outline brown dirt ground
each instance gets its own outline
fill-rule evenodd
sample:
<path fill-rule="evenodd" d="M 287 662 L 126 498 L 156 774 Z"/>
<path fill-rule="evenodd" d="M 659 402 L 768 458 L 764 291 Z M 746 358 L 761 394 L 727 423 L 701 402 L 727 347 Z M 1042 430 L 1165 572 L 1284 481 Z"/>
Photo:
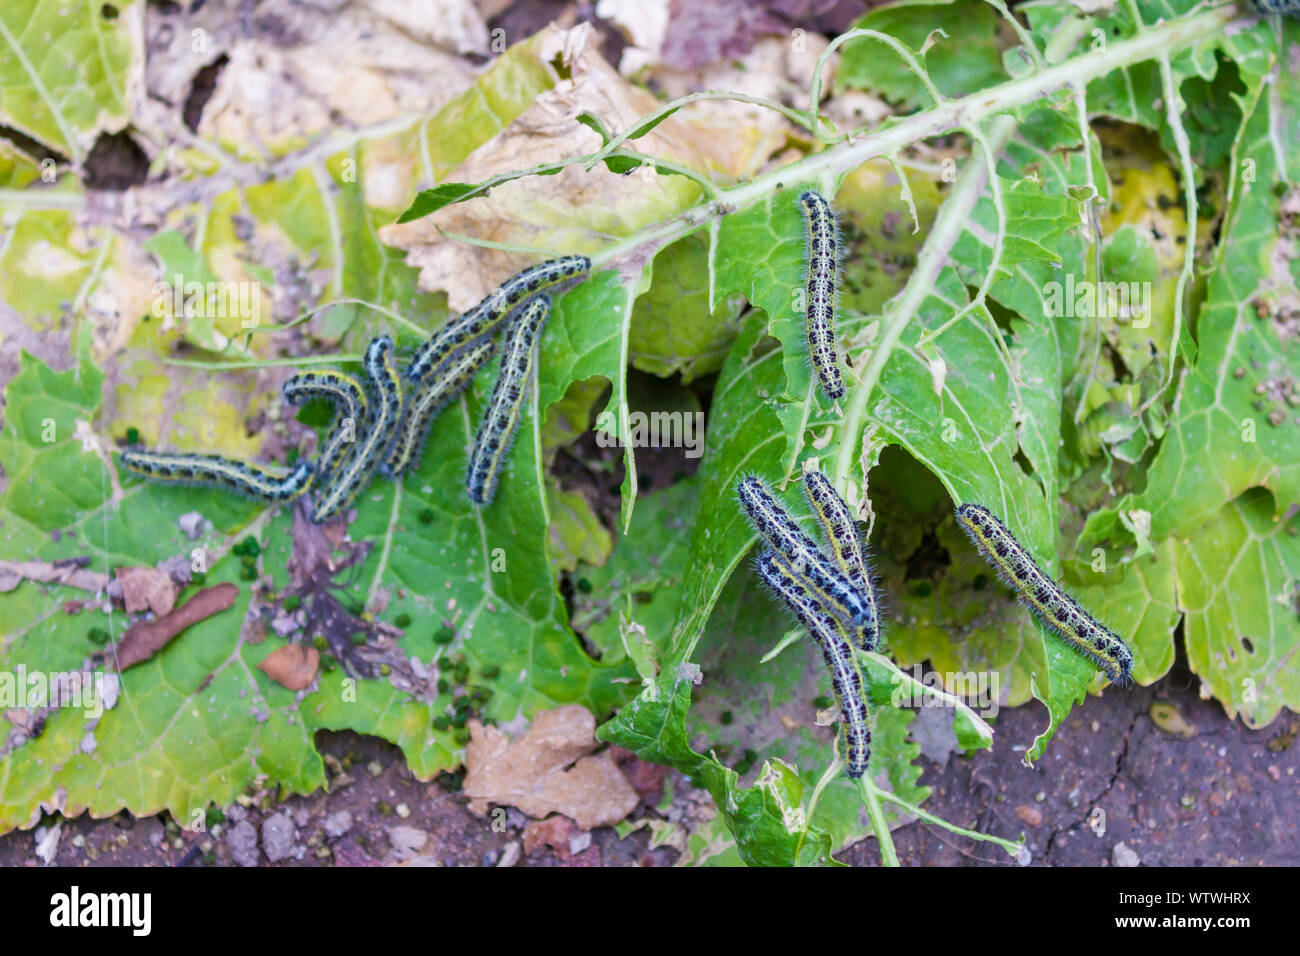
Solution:
<path fill-rule="evenodd" d="M 1295 745 L 1300 719 L 1286 713 L 1268 728 L 1254 732 L 1227 718 L 1217 703 L 1201 701 L 1184 671 L 1156 686 L 1091 698 L 1070 716 L 1043 760 L 1031 770 L 1009 746 L 968 757 L 953 754 L 944 768 L 923 757 L 923 782 L 935 789 L 926 809 L 961 825 L 1010 838 L 1026 834 L 1034 865 L 1111 865 L 1130 848 L 1142 866 L 1300 865 L 1300 826 L 1293 811 L 1300 793 L 1300 762 Z M 648 849 L 649 835 L 642 830 L 620 840 L 612 828 L 596 829 L 589 838 L 564 825 L 558 851 L 524 836 L 527 819 L 515 811 L 481 820 L 471 814 L 448 774 L 428 784 L 413 779 L 396 748 L 376 739 L 348 733 L 321 733 L 317 739 L 330 767 L 331 791 L 277 801 L 274 792 L 252 796 L 251 806 L 227 808 L 225 821 L 204 833 L 181 830 L 164 815 L 136 820 L 124 813 L 105 820 L 78 819 L 65 822 L 55 862 L 63 866 L 234 866 L 240 835 L 256 834 L 244 860 L 278 866 L 413 864 L 490 867 L 514 857 L 525 866 L 671 866 L 677 855 L 668 848 Z M 895 832 L 894 839 L 903 865 L 1012 865 L 1000 850 L 915 822 Z M 1034 705 L 1003 712 L 998 721 L 998 740 L 1028 740 L 1042 727 L 1043 709 Z M 0 836 L 0 866 L 39 866 L 32 831 Z M 1176 706 L 1189 727 L 1186 738 L 1160 730 L 1149 714 L 1153 703 Z M 876 841 L 866 839 L 838 856 L 854 866 L 878 864 Z M 1105 812 L 1105 828 L 1099 834 L 1088 824 L 1097 807 Z M 675 779 L 673 792 L 689 798 L 687 781 Z M 656 814 L 647 800 L 632 818 Z M 284 831 L 277 850 L 276 825 Z"/>

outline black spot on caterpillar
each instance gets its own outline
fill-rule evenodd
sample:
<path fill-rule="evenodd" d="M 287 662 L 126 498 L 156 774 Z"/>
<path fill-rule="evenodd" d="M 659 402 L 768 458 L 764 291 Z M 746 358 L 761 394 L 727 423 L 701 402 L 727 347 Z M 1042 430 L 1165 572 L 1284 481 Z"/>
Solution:
<path fill-rule="evenodd" d="M 495 339 L 483 338 L 452 352 L 410 388 L 398 433 L 384 465 L 385 472 L 394 477 L 418 467 L 431 424 L 443 408 L 464 389 L 483 365 L 489 360 L 495 349 Z"/>
<path fill-rule="evenodd" d="M 160 482 L 221 488 L 256 499 L 271 502 L 289 501 L 305 493 L 311 484 L 313 472 L 311 464 L 303 461 L 287 472 L 274 470 L 257 465 L 213 455 L 150 451 L 126 451 L 121 454 L 121 463 L 130 472 Z"/>
<path fill-rule="evenodd" d="M 557 293 L 583 277 L 590 271 L 591 261 L 587 256 L 571 255 L 547 261 L 528 268 L 511 277 L 479 303 L 432 335 L 416 352 L 406 372 L 407 380 L 418 382 L 451 352 L 482 336 L 488 335 L 504 322 L 512 319 L 525 301 L 541 290 L 555 289 Z"/>
<path fill-rule="evenodd" d="M 540 333 L 549 313 L 551 302 L 549 296 L 542 294 L 529 301 L 523 312 L 508 328 L 504 342 L 499 374 L 481 421 L 470 461 L 467 477 L 467 490 L 472 503 L 486 505 L 492 501 L 498 485 L 501 471 L 520 420 L 520 412 L 532 377 Z"/>
<path fill-rule="evenodd" d="M 316 399 L 325 399 L 332 403 L 336 411 L 331 431 L 321 446 L 315 465 L 315 472 L 320 482 L 327 480 L 349 445 L 355 443 L 367 411 L 367 403 L 363 388 L 352 376 L 336 370 L 307 371 L 296 375 L 284 383 L 283 391 L 286 401 L 295 406 Z"/>
<path fill-rule="evenodd" d="M 844 573 L 866 599 L 870 607 L 870 619 L 867 625 L 854 629 L 855 644 L 863 650 L 876 651 L 880 643 L 880 610 L 871 570 L 855 520 L 847 505 L 835 490 L 828 478 L 818 470 L 808 470 L 803 475 L 805 495 L 823 527 L 835 561 Z"/>
<path fill-rule="evenodd" d="M 805 222 L 806 235 L 805 325 L 810 354 L 814 369 L 824 394 L 832 400 L 838 400 L 846 394 L 839 368 L 835 332 L 835 318 L 840 250 L 839 230 L 835 215 L 828 201 L 814 190 L 807 190 L 798 197 L 798 203 Z"/>
<path fill-rule="evenodd" d="M 790 565 L 822 604 L 851 626 L 865 627 L 873 623 L 873 610 L 867 599 L 840 569 L 819 548 L 812 538 L 805 534 L 775 499 L 762 481 L 754 476 L 747 476 L 738 483 L 737 495 L 753 526 L 779 556 Z"/>
<path fill-rule="evenodd" d="M 1133 653 L 1119 635 L 1102 625 L 1080 606 L 1041 569 L 1000 520 L 985 508 L 975 504 L 961 504 L 956 511 L 958 523 L 1007 585 L 1016 591 L 1021 602 L 1046 626 L 1076 651 L 1094 662 L 1114 684 L 1124 685 L 1132 681 Z"/>
<path fill-rule="evenodd" d="M 372 340 L 367 349 L 363 364 L 374 391 L 364 426 L 357 440 L 343 457 L 338 467 L 325 483 L 316 501 L 312 516 L 313 522 L 322 523 L 352 504 L 367 484 L 378 466 L 384 459 L 396 432 L 402 407 L 401 386 L 394 358 L 393 342 L 387 335 Z"/>
<path fill-rule="evenodd" d="M 802 578 L 769 548 L 765 548 L 758 559 L 758 572 L 761 578 L 788 606 L 805 629 L 818 643 L 831 676 L 833 689 L 841 712 L 842 736 L 848 776 L 858 778 L 864 775 L 868 767 L 871 739 L 868 712 L 861 674 L 857 664 L 849 634 L 842 623 L 829 613 L 805 586 Z"/>

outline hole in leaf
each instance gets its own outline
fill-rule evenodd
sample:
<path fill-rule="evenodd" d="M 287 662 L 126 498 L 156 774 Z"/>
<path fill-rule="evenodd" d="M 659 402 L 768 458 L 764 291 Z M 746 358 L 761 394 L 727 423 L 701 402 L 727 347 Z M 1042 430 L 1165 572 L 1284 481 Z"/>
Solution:
<path fill-rule="evenodd" d="M 229 60 L 227 54 L 222 54 L 212 63 L 200 69 L 193 78 L 190 91 L 184 103 L 182 114 L 184 124 L 192 132 L 196 132 L 201 118 L 202 110 L 213 94 L 219 77 Z"/>
<path fill-rule="evenodd" d="M 103 134 L 98 138 L 85 163 L 85 181 L 88 188 L 111 191 L 123 191 L 146 181 L 149 163 L 148 157 L 126 130 L 113 134 Z"/>

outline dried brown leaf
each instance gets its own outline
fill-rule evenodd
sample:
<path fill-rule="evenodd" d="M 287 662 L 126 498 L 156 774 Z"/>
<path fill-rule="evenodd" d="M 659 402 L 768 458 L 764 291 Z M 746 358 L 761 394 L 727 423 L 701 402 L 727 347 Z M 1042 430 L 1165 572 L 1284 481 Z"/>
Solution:
<path fill-rule="evenodd" d="M 164 616 L 174 608 L 179 589 L 169 575 L 153 567 L 125 567 L 116 569 L 116 578 L 122 590 L 124 608 L 129 614 L 150 610 L 157 616 Z"/>
<path fill-rule="evenodd" d="M 320 655 L 316 648 L 297 645 L 287 645 L 272 652 L 258 664 L 258 668 L 274 681 L 291 690 L 302 690 L 310 686 L 318 671 Z"/>
<path fill-rule="evenodd" d="M 200 590 L 186 604 L 150 621 L 137 622 L 129 626 L 115 649 L 115 663 L 120 672 L 150 658 L 189 626 L 227 609 L 233 605 L 238 595 L 238 588 L 229 582 Z"/>
<path fill-rule="evenodd" d="M 497 186 L 490 193 L 411 222 L 389 224 L 378 231 L 382 242 L 406 251 L 408 263 L 421 269 L 420 284 L 425 290 L 446 290 L 452 309 L 463 310 L 475 304 L 527 261 L 515 254 L 465 244 L 446 237 L 443 231 L 529 247 L 543 247 L 557 254 L 591 251 L 608 243 L 609 237 L 626 234 L 678 211 L 697 199 L 699 188 L 681 176 L 615 175 L 600 165 L 588 173 L 578 165 L 553 176 L 531 177 Z M 475 183 L 506 173 L 596 151 L 602 145 L 598 135 L 575 119 L 582 111 L 597 115 L 609 130 L 622 131 L 660 105 L 651 94 L 626 82 L 603 58 L 590 42 L 591 26 L 584 24 L 567 31 L 549 26 L 534 47 L 541 63 L 561 58 L 571 77 L 559 80 L 510 125 L 480 147 L 444 180 Z M 630 147 L 699 170 L 712 169 L 727 177 L 753 172 L 768 158 L 772 142 L 757 150 L 749 137 L 698 124 L 684 111 L 670 117 Z"/>
<path fill-rule="evenodd" d="M 530 728 L 513 743 L 501 730 L 470 721 L 471 739 L 466 752 L 466 775 L 463 792 L 471 798 L 470 811 L 483 816 L 490 803 L 513 806 L 538 819 L 557 812 L 570 818 L 583 830 L 614 823 L 626 817 L 638 805 L 639 797 L 608 753 L 590 755 L 596 746 L 594 717 L 584 707 L 573 705 L 537 714 Z"/>

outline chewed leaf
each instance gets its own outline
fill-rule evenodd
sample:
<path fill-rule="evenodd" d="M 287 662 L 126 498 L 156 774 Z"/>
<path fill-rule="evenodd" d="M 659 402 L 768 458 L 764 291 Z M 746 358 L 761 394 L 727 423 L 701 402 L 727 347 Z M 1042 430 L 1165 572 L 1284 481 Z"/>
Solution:
<path fill-rule="evenodd" d="M 102 130 L 114 132 L 128 123 L 128 78 L 143 56 L 140 33 L 131 27 L 144 0 L 123 0 L 110 5 L 59 6 L 36 0 L 17 0 L 6 5 L 0 26 L 0 124 L 18 130 L 58 153 L 80 162 Z"/>

